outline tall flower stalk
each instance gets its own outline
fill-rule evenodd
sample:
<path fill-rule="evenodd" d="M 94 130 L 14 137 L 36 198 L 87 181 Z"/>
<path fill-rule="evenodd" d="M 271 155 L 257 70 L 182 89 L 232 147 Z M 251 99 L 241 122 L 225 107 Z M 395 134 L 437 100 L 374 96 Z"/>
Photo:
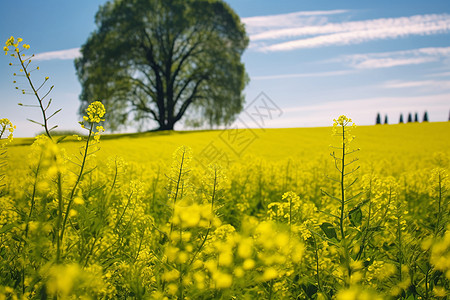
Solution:
<path fill-rule="evenodd" d="M 26 44 L 22 44 L 22 48 L 18 45 L 24 40 L 20 38 L 15 39 L 12 35 L 6 42 L 6 46 L 4 47 L 5 55 L 12 51 L 11 56 L 18 59 L 19 63 L 19 74 L 13 73 L 14 76 L 23 76 L 26 78 L 31 90 L 22 89 L 22 94 L 31 94 L 35 96 L 38 102 L 38 105 L 26 105 L 19 103 L 22 106 L 37 107 L 40 109 L 43 119 L 42 123 L 34 120 L 28 119 L 30 121 L 43 127 L 46 134 L 51 140 L 52 138 L 51 131 L 57 127 L 57 125 L 50 128 L 49 120 L 62 110 L 58 109 L 51 114 L 48 110 L 53 99 L 45 100 L 55 86 L 51 86 L 42 96 L 39 93 L 49 79 L 48 75 L 39 86 L 35 86 L 31 78 L 31 72 L 39 70 L 39 66 L 30 70 L 30 65 L 34 56 L 34 54 L 28 57 L 22 52 L 29 49 L 30 45 Z M 14 64 L 10 62 L 9 66 L 14 66 Z M 17 84 L 16 79 L 12 83 Z M 10 50 L 12 46 L 15 50 Z M 15 89 L 19 90 L 18 85 Z"/>
<path fill-rule="evenodd" d="M 334 161 L 334 166 L 338 173 L 338 178 L 329 178 L 339 184 L 339 195 L 331 195 L 325 191 L 321 191 L 330 198 L 338 202 L 339 209 L 337 215 L 329 213 L 328 214 L 337 220 L 339 235 L 335 232 L 333 224 L 325 222 L 320 226 L 329 239 L 335 239 L 339 241 L 339 245 L 344 272 L 344 283 L 345 287 L 349 286 L 352 273 L 352 261 L 349 243 L 350 234 L 347 231 L 347 219 L 353 226 L 357 226 L 361 225 L 362 213 L 360 207 L 364 204 L 359 204 L 349 211 L 348 207 L 351 201 L 360 195 L 361 193 L 348 197 L 348 189 L 356 183 L 357 177 L 348 181 L 348 177 L 359 169 L 359 165 L 349 171 L 348 168 L 353 164 L 358 161 L 358 157 L 349 161 L 348 156 L 360 150 L 358 149 L 351 149 L 350 144 L 354 138 L 350 131 L 356 126 L 351 119 L 341 115 L 338 119 L 334 119 L 333 130 L 333 135 L 340 139 L 340 145 L 331 147 L 335 150 L 330 154 Z"/>
<path fill-rule="evenodd" d="M 82 156 L 79 163 L 72 162 L 79 166 L 79 171 L 75 183 L 72 188 L 68 198 L 68 202 L 65 211 L 63 221 L 62 218 L 63 198 L 59 196 L 59 213 L 58 222 L 58 226 L 61 226 L 61 230 L 58 239 L 61 244 L 63 240 L 67 221 L 69 217 L 71 208 L 75 197 L 78 186 L 85 172 L 87 158 L 98 150 L 98 148 L 92 150 L 92 147 L 99 143 L 100 135 L 104 130 L 103 126 L 100 126 L 99 123 L 104 121 L 105 109 L 104 105 L 99 101 L 95 101 L 89 105 L 86 111 L 87 116 L 83 116 L 83 121 L 80 121 L 80 124 L 83 129 L 87 129 L 89 133 L 84 145 L 81 150 Z M 61 184 L 59 180 L 57 184 Z"/>

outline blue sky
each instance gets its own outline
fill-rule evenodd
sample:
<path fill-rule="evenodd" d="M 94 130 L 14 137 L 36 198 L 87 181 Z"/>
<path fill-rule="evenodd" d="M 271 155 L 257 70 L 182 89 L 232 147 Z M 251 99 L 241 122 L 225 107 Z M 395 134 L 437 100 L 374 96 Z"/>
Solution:
<path fill-rule="evenodd" d="M 228 0 L 245 24 L 251 42 L 243 57 L 251 81 L 245 90 L 247 104 L 253 104 L 262 91 L 277 108 L 276 113 L 266 115 L 264 127 L 277 127 L 330 126 L 333 118 L 346 113 L 358 124 L 367 125 L 374 123 L 377 112 L 388 116 L 390 123 L 397 123 L 400 114 L 419 113 L 420 118 L 427 109 L 431 121 L 447 121 L 450 107 L 450 0 L 419 1 L 415 0 L 377 1 L 310 1 Z M 64 109 L 52 121 L 62 129 L 77 129 L 80 86 L 75 74 L 73 58 L 79 55 L 78 49 L 95 28 L 94 15 L 104 0 L 65 1 L 47 0 L 43 1 L 22 0 L 19 5 L 12 1 L 2 1 L 0 5 L 0 38 L 3 42 L 12 35 L 31 45 L 30 51 L 38 56 L 34 63 L 41 69 L 33 73 L 33 78 L 37 81 L 48 75 L 55 88 L 52 94 L 54 108 Z M 39 112 L 33 108 L 18 107 L 17 102 L 35 104 L 32 96 L 23 96 L 14 89 L 12 72 L 18 71 L 9 65 L 10 57 L 1 55 L 0 64 L 0 81 L 2 113 L 1 117 L 9 117 L 17 127 L 16 136 L 32 136 L 42 129 L 29 122 L 27 118 L 40 120 Z M 257 122 L 251 118 L 254 106 L 250 106 L 240 115 L 242 123 L 250 127 L 258 127 Z M 19 82 L 19 88 L 25 87 L 25 81 Z M 184 129 L 181 123 L 175 128 Z M 265 110 L 260 104 L 260 112 Z"/>

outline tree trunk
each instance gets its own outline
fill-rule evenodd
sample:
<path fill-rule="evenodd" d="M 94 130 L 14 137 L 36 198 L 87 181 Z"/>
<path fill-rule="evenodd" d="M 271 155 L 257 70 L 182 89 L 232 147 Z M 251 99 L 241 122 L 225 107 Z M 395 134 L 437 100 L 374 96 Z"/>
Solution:
<path fill-rule="evenodd" d="M 159 129 L 158 127 L 157 131 L 170 130 L 174 130 L 174 126 L 175 122 L 174 118 L 171 118 L 169 119 L 159 123 Z"/>
<path fill-rule="evenodd" d="M 166 125 L 162 125 L 156 130 L 158 131 L 171 130 L 175 129 L 173 127 L 175 126 L 172 124 L 164 124 Z"/>

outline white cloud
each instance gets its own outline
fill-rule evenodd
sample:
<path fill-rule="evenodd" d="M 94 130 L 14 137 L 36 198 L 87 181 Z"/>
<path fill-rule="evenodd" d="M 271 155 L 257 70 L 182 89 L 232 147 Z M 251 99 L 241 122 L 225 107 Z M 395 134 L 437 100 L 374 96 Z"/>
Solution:
<path fill-rule="evenodd" d="M 80 49 L 81 48 L 71 48 L 73 49 L 68 49 L 64 50 L 47 52 L 36 54 L 33 60 L 72 60 L 81 56 Z"/>
<path fill-rule="evenodd" d="M 418 15 L 409 17 L 387 18 L 360 21 L 335 23 L 329 23 L 327 18 L 312 20 L 310 25 L 305 26 L 304 22 L 290 19 L 284 23 L 283 28 L 270 27 L 270 22 L 267 24 L 268 30 L 250 34 L 250 39 L 253 44 L 252 48 L 262 51 L 288 51 L 297 49 L 321 47 L 335 45 L 345 45 L 356 44 L 374 40 L 387 39 L 392 39 L 414 35 L 429 35 L 450 32 L 450 15 L 446 14 L 431 14 L 429 15 Z M 304 38 L 266 45 L 270 40 L 291 39 L 295 37 L 306 37 Z M 260 41 L 266 41 L 264 44 Z"/>
<path fill-rule="evenodd" d="M 397 59 L 389 58 L 371 59 L 367 59 L 364 61 L 359 63 L 354 67 L 364 69 L 385 68 L 406 65 L 412 65 L 419 64 L 436 61 L 437 59 L 433 57 L 426 57 L 422 58 L 409 58 Z"/>
<path fill-rule="evenodd" d="M 446 90 L 450 89 L 450 80 L 424 80 L 420 81 L 390 81 L 384 84 L 383 87 L 386 88 L 391 88 L 395 89 L 404 88 L 422 88 L 435 91 L 438 90 Z"/>
<path fill-rule="evenodd" d="M 270 75 L 264 76 L 251 76 L 252 81 L 253 80 L 262 80 L 281 79 L 295 78 L 314 77 L 319 77 L 338 76 L 351 74 L 356 72 L 353 70 L 343 70 L 341 71 L 317 72 L 315 73 L 308 73 L 286 74 Z"/>
<path fill-rule="evenodd" d="M 295 26 L 308 25 L 322 23 L 326 22 L 328 20 L 325 16 L 345 13 L 349 10 L 331 10 L 327 11 L 304 11 L 282 14 L 262 16 L 248 17 L 240 19 L 246 26 L 246 30 L 251 34 L 265 30 L 269 30 L 275 28 L 290 27 Z"/>
<path fill-rule="evenodd" d="M 368 69 L 385 68 L 406 65 L 422 64 L 425 63 L 439 61 L 443 58 L 447 58 L 450 57 L 450 47 L 431 47 L 429 48 L 423 48 L 401 51 L 389 52 L 373 53 L 349 55 L 345 56 L 338 60 L 348 64 L 352 67 L 358 69 Z"/>

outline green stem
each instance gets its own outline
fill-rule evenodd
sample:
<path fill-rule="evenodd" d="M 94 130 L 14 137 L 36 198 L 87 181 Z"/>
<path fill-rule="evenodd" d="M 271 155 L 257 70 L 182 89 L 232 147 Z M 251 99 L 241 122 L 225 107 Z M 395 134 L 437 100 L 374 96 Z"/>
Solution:
<path fill-rule="evenodd" d="M 340 218 L 339 223 L 340 221 L 340 227 L 341 239 L 343 240 L 345 239 L 344 222 L 345 199 L 344 179 L 345 175 L 345 145 L 345 128 L 343 124 L 342 129 L 342 136 L 343 140 L 342 145 L 342 149 L 341 170 L 341 178 L 340 182 L 341 192 L 341 203 L 340 214 Z"/>
<path fill-rule="evenodd" d="M 179 265 L 179 299 L 183 299 L 183 288 L 184 290 L 183 283 L 183 266 L 181 262 Z M 183 246 L 182 235 L 182 224 L 180 223 L 179 235 L 180 241 L 180 250 Z"/>
<path fill-rule="evenodd" d="M 86 255 L 86 259 L 85 261 L 84 266 L 85 268 L 88 264 L 89 259 L 93 252 L 93 250 L 97 241 L 98 237 L 96 236 L 89 251 Z"/>
<path fill-rule="evenodd" d="M 325 294 L 323 290 L 322 284 L 320 278 L 320 264 L 319 259 L 317 242 L 315 237 L 313 233 L 312 235 L 315 253 L 316 267 L 316 277 L 319 291 L 323 294 Z M 327 298 L 328 300 L 328 295 Z"/>
<path fill-rule="evenodd" d="M 345 148 L 346 144 L 345 143 L 345 123 L 342 126 L 342 151 L 341 168 L 340 173 L 341 171 L 340 189 L 341 187 L 341 201 L 340 216 L 339 223 L 340 227 L 341 239 L 343 245 L 344 259 L 345 267 L 347 271 L 348 280 L 344 282 L 347 288 L 349 285 L 351 275 L 350 260 L 344 225 L 345 213 L 345 188 L 344 184 L 345 176 L 345 154 L 346 156 Z"/>
<path fill-rule="evenodd" d="M 129 204 L 130 204 L 133 193 L 133 190 L 128 197 L 128 199 L 123 211 L 121 215 L 117 221 L 114 229 L 117 230 L 119 224 L 123 217 L 125 213 L 128 208 Z"/>
<path fill-rule="evenodd" d="M 181 179 L 182 175 L 185 154 L 185 150 L 182 155 L 179 169 L 176 187 L 172 205 L 172 218 L 174 217 L 175 207 L 176 201 L 178 196 L 178 192 L 180 188 Z M 171 234 L 173 230 L 173 222 L 171 222 L 171 225 L 169 235 L 169 239 L 171 238 Z"/>
<path fill-rule="evenodd" d="M 436 238 L 439 233 L 440 229 L 439 230 L 441 218 L 441 210 L 442 192 L 442 181 L 441 174 L 439 171 L 439 183 L 438 188 L 439 188 L 438 207 L 438 214 L 434 234 Z"/>
<path fill-rule="evenodd" d="M 403 259 L 402 252 L 402 242 L 401 225 L 401 221 L 400 219 L 401 215 L 400 210 L 400 206 L 398 203 L 397 208 L 397 235 L 398 253 L 399 273 L 400 281 L 404 280 L 403 279 L 402 272 L 402 263 Z"/>
<path fill-rule="evenodd" d="M 427 262 L 427 267 L 425 279 L 425 299 L 429 299 L 429 287 L 428 282 L 430 270 L 430 266 Z"/>
<path fill-rule="evenodd" d="M 39 174 L 42 157 L 42 152 L 40 156 L 40 157 L 36 170 L 34 181 L 32 194 L 31 201 L 30 212 L 29 212 L 26 226 L 25 235 L 26 239 L 28 237 L 29 227 L 29 223 L 31 219 L 32 215 L 35 205 L 36 190 L 38 175 Z"/>
<path fill-rule="evenodd" d="M 61 173 L 58 173 L 57 183 L 58 187 L 58 212 L 56 229 L 57 235 L 56 234 L 57 246 L 56 261 L 59 265 L 60 262 L 61 256 L 61 251 L 62 235 L 60 235 L 61 225 L 63 206 L 62 186 L 61 179 Z"/>
<path fill-rule="evenodd" d="M 274 279 L 270 280 L 269 285 L 269 291 L 268 300 L 271 300 L 273 296 L 273 283 L 274 285 L 273 280 Z"/>
<path fill-rule="evenodd" d="M 156 201 L 157 186 L 159 181 L 160 171 L 160 167 L 158 164 L 158 170 L 157 174 L 152 183 L 152 188 L 153 192 L 152 199 L 151 203 L 150 210 L 152 213 L 154 210 L 154 208 Z"/>
<path fill-rule="evenodd" d="M 35 88 L 32 82 L 26 67 L 20 55 L 20 53 L 17 53 L 17 55 L 26 77 L 34 94 L 38 100 L 40 109 L 43 116 L 44 122 L 43 126 L 48 137 L 52 140 L 54 140 L 53 139 L 48 128 L 48 119 L 46 115 L 46 109 L 44 109 L 43 104 L 43 100 L 39 97 L 38 92 Z"/>
<path fill-rule="evenodd" d="M 210 220 L 208 228 L 204 237 L 199 247 L 195 253 L 194 254 L 188 266 L 192 265 L 196 257 L 200 252 L 204 245 L 206 241 L 208 236 L 211 229 L 212 222 Z M 217 181 L 217 170 L 215 170 L 214 182 L 213 186 L 213 190 L 211 200 L 211 213 L 214 214 L 214 202 L 216 193 Z"/>
<path fill-rule="evenodd" d="M 289 233 L 291 237 L 292 231 L 292 197 L 289 197 Z"/>
<path fill-rule="evenodd" d="M 65 225 L 66 225 L 70 210 L 73 200 L 75 193 L 75 192 L 82 177 L 88 153 L 89 144 L 92 134 L 94 123 L 91 123 L 91 126 L 89 130 L 89 135 L 86 141 L 85 150 L 83 157 L 83 159 L 77 179 L 71 191 L 68 204 L 66 210 L 63 223 L 62 226 L 60 237 L 61 243 L 63 240 L 65 229 Z"/>

